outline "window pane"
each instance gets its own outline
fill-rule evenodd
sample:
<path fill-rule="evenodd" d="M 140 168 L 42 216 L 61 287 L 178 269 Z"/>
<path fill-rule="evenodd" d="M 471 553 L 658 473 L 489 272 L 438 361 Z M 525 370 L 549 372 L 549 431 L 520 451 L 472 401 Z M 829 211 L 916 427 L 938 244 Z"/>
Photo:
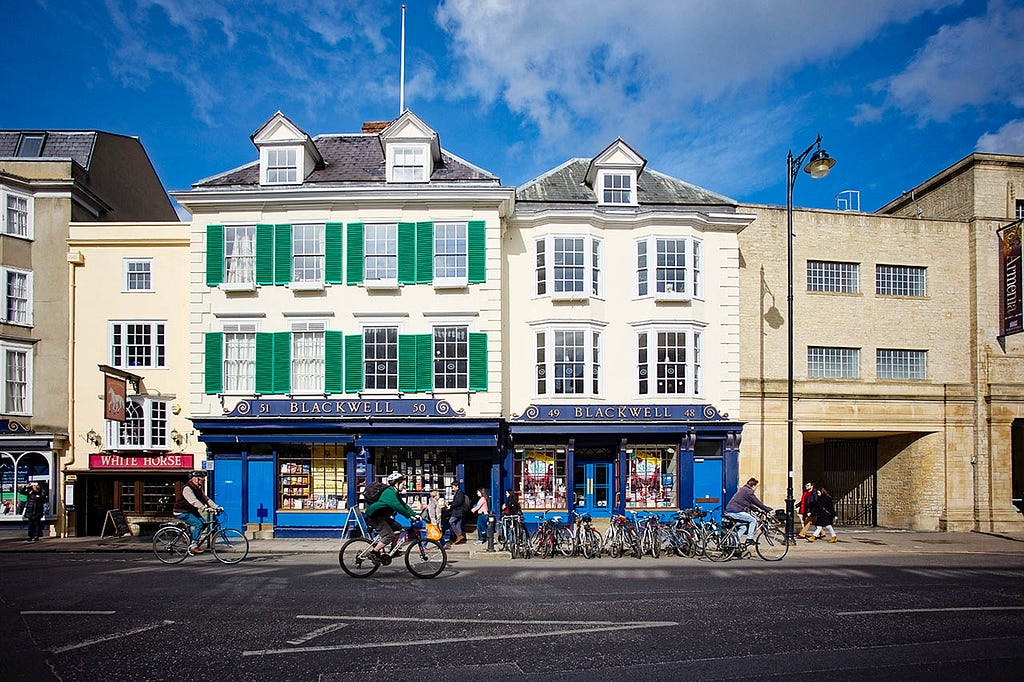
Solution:
<path fill-rule="evenodd" d="M 808 376 L 814 378 L 859 378 L 859 349 L 852 348 L 808 347 Z"/>
<path fill-rule="evenodd" d="M 434 278 L 467 278 L 467 223 L 442 223 L 434 223 Z"/>
<path fill-rule="evenodd" d="M 244 226 L 225 226 L 225 283 L 252 284 L 255 280 L 255 225 L 246 225 Z"/>
<path fill-rule="evenodd" d="M 29 203 L 27 198 L 8 193 L 6 202 L 7 220 L 6 233 L 19 236 L 28 236 L 29 232 Z"/>
<path fill-rule="evenodd" d="M 876 266 L 876 294 L 881 295 L 904 296 L 926 296 L 926 268 L 922 267 L 910 266 L 880 265 Z"/>
<path fill-rule="evenodd" d="M 7 412 L 16 413 L 28 413 L 28 352 L 16 350 L 6 350 L 5 355 L 5 408 Z"/>
<path fill-rule="evenodd" d="M 876 353 L 876 371 L 878 379 L 896 379 L 921 380 L 926 379 L 927 371 L 927 355 L 926 351 L 912 350 L 878 349 Z"/>
<path fill-rule="evenodd" d="M 6 320 L 11 323 L 18 324 L 30 324 L 29 277 L 27 273 L 8 271 L 7 276 L 7 295 Z"/>
<path fill-rule="evenodd" d="M 663 508 L 676 506 L 676 457 L 675 450 L 669 447 L 648 447 L 627 452 L 628 475 L 626 481 L 626 508 Z"/>
<path fill-rule="evenodd" d="M 435 389 L 465 389 L 468 385 L 468 329 L 464 326 L 434 327 L 433 342 L 433 371 L 434 379 L 433 384 Z"/>
<path fill-rule="evenodd" d="M 322 393 L 324 389 L 324 332 L 298 332 L 292 331 L 292 367 L 291 386 L 293 392 Z"/>
<path fill-rule="evenodd" d="M 553 449 L 527 449 L 521 452 L 516 452 L 514 459 L 514 488 L 519 494 L 521 506 L 525 510 L 538 510 L 566 508 L 566 452 Z"/>
<path fill-rule="evenodd" d="M 585 266 L 584 239 L 556 237 L 554 241 L 554 292 L 584 292 L 584 272 Z"/>
<path fill-rule="evenodd" d="M 365 280 L 397 280 L 397 223 L 388 224 L 366 224 L 364 230 Z"/>
<path fill-rule="evenodd" d="M 151 261 L 147 260 L 130 260 L 125 262 L 125 287 L 127 291 L 150 291 L 152 288 L 151 275 Z"/>
<path fill-rule="evenodd" d="M 855 263 L 827 262 L 818 261 L 807 261 L 807 291 L 814 291 L 848 293 L 859 293 L 859 265 Z"/>
<path fill-rule="evenodd" d="M 293 281 L 298 282 L 323 282 L 324 260 L 324 224 L 297 224 L 292 227 Z"/>
<path fill-rule="evenodd" d="M 687 270 L 686 265 L 686 240 L 657 239 L 657 264 L 656 273 L 658 293 L 684 293 L 686 289 Z"/>
<path fill-rule="evenodd" d="M 554 379 L 554 394 L 580 394 L 584 392 L 584 376 L 585 360 L 584 331 L 554 331 L 554 363 L 553 367 Z"/>
<path fill-rule="evenodd" d="M 253 392 L 255 385 L 255 333 L 224 333 L 224 364 L 223 373 L 225 390 L 231 392 Z"/>
<path fill-rule="evenodd" d="M 378 327 L 364 329 L 364 385 L 367 390 L 398 390 L 398 356 L 397 327 Z"/>
<path fill-rule="evenodd" d="M 686 364 L 687 360 L 685 332 L 664 331 L 657 333 L 657 374 L 656 393 L 661 394 L 681 394 L 686 392 Z"/>
<path fill-rule="evenodd" d="M 632 191 L 631 184 L 632 176 L 629 174 L 618 174 L 606 173 L 603 177 L 603 203 L 628 204 L 632 202 Z"/>
<path fill-rule="evenodd" d="M 304 509 L 327 510 L 343 509 L 347 507 L 344 445 L 315 443 L 291 447 L 288 452 L 280 454 L 279 477 L 279 509 Z"/>

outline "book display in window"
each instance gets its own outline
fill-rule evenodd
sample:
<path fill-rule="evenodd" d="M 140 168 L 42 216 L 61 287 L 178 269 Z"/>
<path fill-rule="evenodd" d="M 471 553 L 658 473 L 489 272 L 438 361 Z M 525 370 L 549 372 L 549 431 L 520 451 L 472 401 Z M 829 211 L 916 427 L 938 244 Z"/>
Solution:
<path fill-rule="evenodd" d="M 441 491 L 442 497 L 449 498 L 448 491 L 455 479 L 455 466 L 452 458 L 442 452 L 430 451 L 418 451 L 414 453 L 405 451 L 389 449 L 380 460 L 377 469 L 379 479 L 383 479 L 389 472 L 397 471 L 406 475 L 405 503 L 417 511 L 428 504 L 430 491 L 437 489 Z"/>
<path fill-rule="evenodd" d="M 310 468 L 309 464 L 282 463 L 280 469 L 281 509 L 312 509 L 313 498 L 312 500 L 310 481 Z"/>

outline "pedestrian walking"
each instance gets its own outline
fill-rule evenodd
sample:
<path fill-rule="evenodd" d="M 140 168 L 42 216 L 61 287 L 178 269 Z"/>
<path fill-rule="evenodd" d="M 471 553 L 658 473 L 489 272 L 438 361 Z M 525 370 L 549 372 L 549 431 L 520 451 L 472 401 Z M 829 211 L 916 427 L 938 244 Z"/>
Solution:
<path fill-rule="evenodd" d="M 829 543 L 837 543 L 837 535 L 833 526 L 836 516 L 834 505 L 833 501 L 826 488 L 820 487 L 817 492 L 812 510 L 814 517 L 813 523 L 816 527 L 814 533 L 806 537 L 808 542 L 813 542 L 822 535 L 823 530 L 827 530 L 830 534 Z"/>
<path fill-rule="evenodd" d="M 799 503 L 799 509 L 803 522 L 803 526 L 797 537 L 805 539 L 808 528 L 814 524 L 814 519 L 811 510 L 817 492 L 812 482 L 807 482 Z"/>
<path fill-rule="evenodd" d="M 478 499 L 471 511 L 477 515 L 477 520 L 476 525 L 478 538 L 477 543 L 482 544 L 486 541 L 488 524 L 490 512 L 490 502 L 485 488 L 477 488 Z"/>
<path fill-rule="evenodd" d="M 466 540 L 463 529 L 464 514 L 470 507 L 467 497 L 456 481 L 451 484 L 452 495 L 449 521 L 451 532 L 451 541 L 444 547 L 447 549 L 453 545 L 466 543 Z"/>

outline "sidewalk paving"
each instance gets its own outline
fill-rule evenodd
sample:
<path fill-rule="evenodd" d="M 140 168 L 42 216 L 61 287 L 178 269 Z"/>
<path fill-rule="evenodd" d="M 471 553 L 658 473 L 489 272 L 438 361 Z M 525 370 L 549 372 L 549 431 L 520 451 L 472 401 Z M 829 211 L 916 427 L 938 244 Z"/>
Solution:
<path fill-rule="evenodd" d="M 801 539 L 791 550 L 791 555 L 839 553 L 971 553 L 1024 554 L 1024 532 L 1004 533 L 961 532 L 957 533 L 871 529 L 841 530 L 838 543 L 828 543 L 825 537 L 811 544 Z M 4 529 L 0 534 L 0 552 L 50 553 L 121 552 L 151 552 L 151 536 L 126 536 L 117 538 L 79 537 L 56 538 L 48 536 L 37 542 L 27 542 L 21 533 L 14 534 L 12 529 Z M 336 554 L 342 543 L 340 536 L 333 538 L 250 539 L 250 553 L 260 555 L 318 553 Z M 457 545 L 448 551 L 454 557 L 481 559 L 510 559 L 508 552 L 486 552 L 486 544 L 477 544 L 475 540 L 468 540 L 467 544 Z"/>

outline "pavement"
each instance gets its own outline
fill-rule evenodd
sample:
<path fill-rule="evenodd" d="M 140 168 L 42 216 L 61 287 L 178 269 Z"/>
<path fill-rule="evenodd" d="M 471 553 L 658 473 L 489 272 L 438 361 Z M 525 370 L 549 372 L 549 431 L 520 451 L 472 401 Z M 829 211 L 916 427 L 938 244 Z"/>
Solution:
<path fill-rule="evenodd" d="M 1024 532 L 1002 533 L 967 532 L 935 532 L 875 529 L 837 529 L 838 543 L 829 543 L 824 538 L 811 543 L 798 539 L 789 556 L 808 555 L 871 553 L 890 553 L 894 552 L 926 554 L 971 553 L 1012 554 L 1024 555 Z M 37 542 L 26 542 L 23 528 L 0 528 L 0 553 L 29 553 L 150 552 L 152 536 L 94 537 L 45 537 Z M 336 553 L 342 544 L 340 536 L 331 538 L 250 538 L 250 554 L 264 555 L 318 553 Z M 468 539 L 467 543 L 449 549 L 449 555 L 478 559 L 511 560 L 508 553 L 499 551 L 487 552 L 485 544 L 477 544 L 475 539 Z"/>

